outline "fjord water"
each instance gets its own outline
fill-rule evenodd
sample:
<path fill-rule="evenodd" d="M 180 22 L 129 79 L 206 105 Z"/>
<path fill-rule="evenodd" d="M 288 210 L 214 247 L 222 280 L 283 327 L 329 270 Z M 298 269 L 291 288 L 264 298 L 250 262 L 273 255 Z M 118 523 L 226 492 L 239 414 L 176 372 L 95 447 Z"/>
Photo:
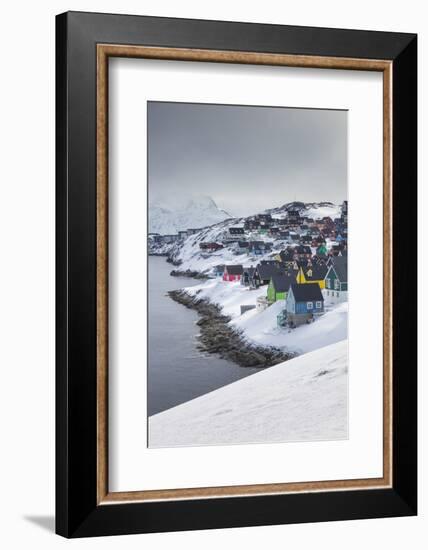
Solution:
<path fill-rule="evenodd" d="M 199 330 L 197 325 L 198 313 L 172 300 L 168 295 L 168 291 L 200 284 L 200 281 L 186 277 L 170 277 L 172 266 L 159 256 L 149 256 L 148 326 L 148 416 L 152 415 L 168 409 L 259 371 L 257 368 L 241 367 L 231 361 L 223 359 L 214 354 L 204 354 L 197 349 L 197 337 Z"/>

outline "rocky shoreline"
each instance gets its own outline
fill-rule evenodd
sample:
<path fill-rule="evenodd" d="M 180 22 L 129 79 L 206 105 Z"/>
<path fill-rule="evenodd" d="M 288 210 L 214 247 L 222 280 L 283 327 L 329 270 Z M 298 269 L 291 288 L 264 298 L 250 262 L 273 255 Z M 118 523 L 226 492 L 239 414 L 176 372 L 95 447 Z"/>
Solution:
<path fill-rule="evenodd" d="M 209 278 L 208 276 L 202 273 L 197 271 L 187 270 L 173 270 L 170 272 L 170 276 L 179 277 L 189 277 L 191 278 L 205 280 Z"/>
<path fill-rule="evenodd" d="M 228 326 L 230 318 L 222 314 L 217 306 L 205 300 L 191 296 L 182 290 L 175 290 L 168 293 L 173 300 L 189 308 L 196 310 L 200 316 L 198 323 L 200 330 L 198 349 L 204 352 L 217 354 L 221 357 L 233 361 L 243 367 L 255 367 L 264 368 L 269 367 L 292 358 L 293 354 L 284 352 L 276 348 L 254 346 L 245 341 L 241 334 Z"/>

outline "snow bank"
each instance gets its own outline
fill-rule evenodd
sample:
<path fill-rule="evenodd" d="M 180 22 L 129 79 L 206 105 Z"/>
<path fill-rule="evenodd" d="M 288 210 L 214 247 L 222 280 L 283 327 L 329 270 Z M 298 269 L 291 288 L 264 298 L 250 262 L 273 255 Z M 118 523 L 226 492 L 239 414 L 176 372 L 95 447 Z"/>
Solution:
<path fill-rule="evenodd" d="M 277 327 L 277 316 L 284 306 L 284 301 L 278 301 L 260 314 L 253 309 L 230 323 L 242 332 L 247 340 L 260 345 L 276 347 L 299 354 L 306 353 L 331 344 L 347 339 L 348 327 L 348 304 L 344 303 L 332 308 L 309 325 L 303 325 L 294 329 Z"/>
<path fill-rule="evenodd" d="M 255 305 L 258 296 L 266 295 L 266 286 L 260 288 L 256 290 L 250 290 L 242 285 L 238 282 L 225 282 L 219 278 L 214 280 L 209 280 L 199 285 L 189 287 L 184 289 L 189 295 L 204 299 L 220 307 L 223 314 L 234 318 L 240 315 L 240 305 Z"/>
<path fill-rule="evenodd" d="M 184 289 L 188 294 L 205 299 L 219 306 L 224 314 L 231 317 L 231 326 L 240 331 L 249 342 L 257 345 L 275 347 L 298 354 L 305 353 L 347 339 L 348 309 L 348 304 L 344 303 L 331 307 L 313 323 L 293 329 L 277 327 L 277 316 L 284 307 L 284 301 L 278 301 L 262 312 L 254 309 L 240 315 L 240 305 L 255 305 L 258 296 L 266 296 L 267 287 L 263 286 L 256 290 L 250 290 L 236 282 L 232 283 L 219 280 L 210 280 L 202 284 Z"/>
<path fill-rule="evenodd" d="M 336 205 L 330 204 L 332 205 L 322 205 L 324 206 L 319 205 L 307 208 L 304 212 L 305 216 L 316 220 L 325 217 L 329 217 L 332 219 L 339 218 L 341 215 L 341 205 Z"/>
<path fill-rule="evenodd" d="M 149 446 L 153 448 L 160 447 L 262 443 L 346 439 L 348 434 L 347 385 L 348 346 L 346 340 L 314 351 L 275 366 L 158 414 L 149 418 Z"/>

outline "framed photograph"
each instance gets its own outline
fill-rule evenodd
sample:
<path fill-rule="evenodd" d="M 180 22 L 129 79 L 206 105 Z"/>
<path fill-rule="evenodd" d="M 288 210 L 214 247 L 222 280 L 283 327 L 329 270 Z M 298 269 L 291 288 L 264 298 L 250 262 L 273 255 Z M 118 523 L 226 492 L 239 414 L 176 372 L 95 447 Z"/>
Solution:
<path fill-rule="evenodd" d="M 416 236 L 416 145 L 417 36 L 410 34 L 70 12 L 57 16 L 57 107 L 57 315 L 56 504 L 57 534 L 74 537 L 415 515 L 417 511 Z"/>

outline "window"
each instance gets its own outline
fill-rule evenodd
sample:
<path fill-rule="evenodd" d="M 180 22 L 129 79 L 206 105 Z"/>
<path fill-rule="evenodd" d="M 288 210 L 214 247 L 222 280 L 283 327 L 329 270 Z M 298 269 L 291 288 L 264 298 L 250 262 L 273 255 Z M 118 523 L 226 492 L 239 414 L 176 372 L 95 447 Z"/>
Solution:
<path fill-rule="evenodd" d="M 312 310 L 313 308 L 313 303 L 311 302 L 307 302 L 307 310 Z"/>
<path fill-rule="evenodd" d="M 317 309 L 321 309 L 322 305 L 321 301 L 317 301 L 316 303 L 316 307 Z"/>
<path fill-rule="evenodd" d="M 335 279 L 334 283 L 334 287 L 336 290 L 339 289 L 339 283 L 338 279 Z"/>

